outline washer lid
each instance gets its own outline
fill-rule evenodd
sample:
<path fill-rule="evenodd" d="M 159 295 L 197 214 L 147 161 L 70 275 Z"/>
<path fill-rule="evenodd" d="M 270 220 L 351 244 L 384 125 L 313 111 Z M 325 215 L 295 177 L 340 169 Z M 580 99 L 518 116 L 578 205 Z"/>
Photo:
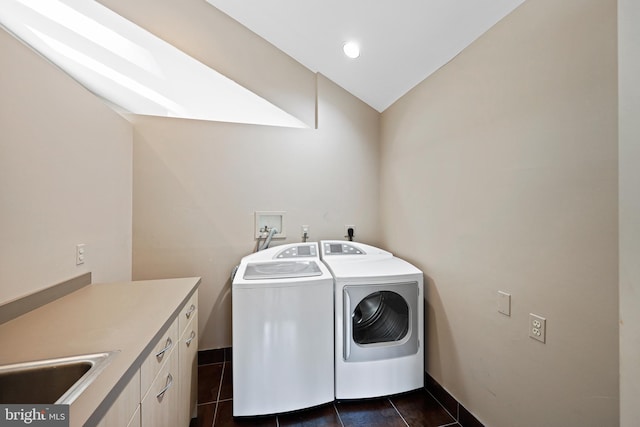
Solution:
<path fill-rule="evenodd" d="M 280 262 L 248 263 L 245 270 L 243 277 L 246 280 L 272 279 L 285 278 L 293 278 L 319 276 L 323 273 L 315 261 L 284 261 Z"/>

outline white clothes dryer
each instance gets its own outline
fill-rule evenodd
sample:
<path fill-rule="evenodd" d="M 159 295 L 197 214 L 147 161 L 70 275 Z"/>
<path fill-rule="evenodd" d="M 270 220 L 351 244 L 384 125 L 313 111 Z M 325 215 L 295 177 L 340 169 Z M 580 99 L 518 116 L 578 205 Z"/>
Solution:
<path fill-rule="evenodd" d="M 286 412 L 310 407 L 334 401 L 333 311 L 333 278 L 325 265 L 320 261 L 318 243 L 300 243 L 278 246 L 248 255 L 242 259 L 232 282 L 233 400 L 233 416 L 251 416 Z"/>
<path fill-rule="evenodd" d="M 411 264 L 381 249 L 355 242 L 331 241 L 321 241 L 322 260 L 329 268 L 335 280 L 335 398 L 341 399 L 369 398 L 394 394 L 421 388 L 424 384 L 424 294 L 423 273 Z"/>

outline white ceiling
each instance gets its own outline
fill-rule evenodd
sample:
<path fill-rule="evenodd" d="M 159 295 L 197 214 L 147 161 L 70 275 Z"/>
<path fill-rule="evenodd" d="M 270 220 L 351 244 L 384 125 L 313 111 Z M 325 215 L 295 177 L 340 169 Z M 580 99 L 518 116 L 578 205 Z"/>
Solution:
<path fill-rule="evenodd" d="M 449 61 L 501 19 L 521 4 L 524 0 L 320 0 L 313 1 L 287 0 L 205 0 L 247 27 L 313 71 L 321 73 L 377 110 L 381 112 L 416 85 Z M 361 46 L 361 56 L 355 60 L 347 58 L 342 51 L 343 43 L 350 40 L 358 41 Z"/>

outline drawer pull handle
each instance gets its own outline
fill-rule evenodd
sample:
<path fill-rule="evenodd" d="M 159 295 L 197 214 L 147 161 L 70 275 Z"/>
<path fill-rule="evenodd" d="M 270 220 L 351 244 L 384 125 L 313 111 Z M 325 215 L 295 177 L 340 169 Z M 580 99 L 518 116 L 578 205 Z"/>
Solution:
<path fill-rule="evenodd" d="M 185 341 L 186 345 L 189 346 L 190 346 L 191 342 L 192 342 L 196 335 L 195 331 L 192 331 L 189 338 Z"/>
<path fill-rule="evenodd" d="M 164 397 L 164 395 L 169 389 L 172 386 L 173 382 L 173 378 L 171 374 L 169 372 L 165 386 L 157 395 L 157 399 L 160 400 Z"/>
<path fill-rule="evenodd" d="M 173 344 L 171 338 L 169 338 L 171 337 L 167 338 L 166 344 L 164 348 L 156 354 L 156 359 L 157 357 L 160 361 L 161 360 L 164 354 L 171 348 Z"/>
<path fill-rule="evenodd" d="M 188 319 L 189 319 L 191 315 L 196 309 L 195 305 L 193 304 L 192 304 L 189 309 L 185 314 L 187 318 Z"/>

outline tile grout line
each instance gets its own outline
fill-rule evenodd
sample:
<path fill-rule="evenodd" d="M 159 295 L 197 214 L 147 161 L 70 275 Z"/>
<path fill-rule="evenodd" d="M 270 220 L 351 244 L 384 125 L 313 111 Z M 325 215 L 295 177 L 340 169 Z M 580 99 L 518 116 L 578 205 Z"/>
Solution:
<path fill-rule="evenodd" d="M 202 406 L 206 405 L 215 404 L 219 401 L 220 401 L 218 398 L 213 400 L 202 402 L 197 402 L 197 406 Z M 224 370 L 224 361 L 222 362 L 217 362 L 205 364 L 198 365 L 198 368 L 206 366 L 209 366 L 218 364 L 222 364 Z M 226 401 L 231 400 L 233 399 L 224 399 L 223 402 Z"/>
<path fill-rule="evenodd" d="M 394 404 L 390 398 L 387 398 L 387 399 L 392 406 L 396 411 L 397 413 L 400 417 L 407 427 L 409 427 L 409 425 L 403 416 L 397 408 L 395 404 Z"/>
<path fill-rule="evenodd" d="M 220 379 L 219 383 L 218 392 L 216 398 L 215 404 L 215 408 L 212 427 L 216 425 L 215 424 L 217 416 L 219 404 L 221 391 L 222 389 L 222 384 L 224 376 L 226 361 L 226 356 L 225 358 L 225 362 L 222 363 L 222 370 Z"/>
<path fill-rule="evenodd" d="M 199 364 L 198 367 L 202 367 L 214 365 L 219 364 L 223 364 L 226 362 L 222 361 L 220 362 L 215 362 L 203 364 Z"/>
<path fill-rule="evenodd" d="M 226 360 L 223 364 L 220 380 L 218 391 L 216 398 L 216 402 L 220 402 L 220 398 L 224 376 L 226 365 Z"/>
<path fill-rule="evenodd" d="M 459 420 L 458 416 L 455 416 L 449 412 L 447 408 L 425 387 L 425 391 L 444 409 L 446 413 L 450 415 L 458 424 Z M 459 411 L 459 403 L 457 403 L 456 409 L 458 413 Z"/>
<path fill-rule="evenodd" d="M 340 415 L 334 400 L 333 407 L 335 412 L 338 417 L 338 421 L 339 420 L 342 427 L 345 427 Z"/>

